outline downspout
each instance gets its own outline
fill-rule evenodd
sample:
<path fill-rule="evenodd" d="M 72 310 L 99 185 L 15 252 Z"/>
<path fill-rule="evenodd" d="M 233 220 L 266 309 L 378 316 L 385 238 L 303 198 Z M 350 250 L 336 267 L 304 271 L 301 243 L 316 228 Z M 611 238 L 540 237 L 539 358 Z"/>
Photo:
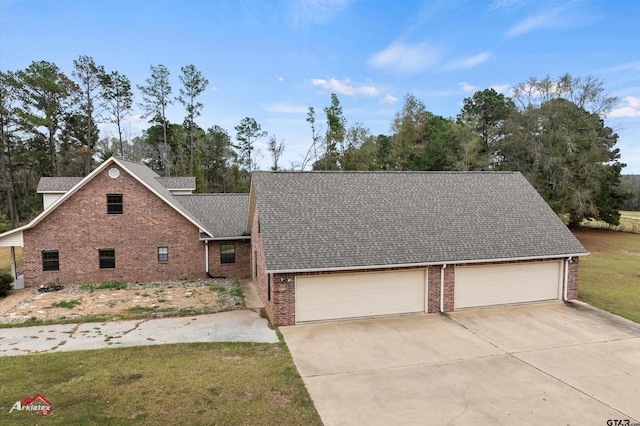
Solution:
<path fill-rule="evenodd" d="M 447 264 L 443 264 L 441 268 L 440 285 L 440 312 L 444 314 L 444 289 L 445 273 L 445 269 L 447 266 Z"/>
<path fill-rule="evenodd" d="M 568 301 L 568 285 L 569 265 L 570 261 L 571 263 L 572 257 L 568 257 L 570 258 L 565 259 L 565 264 L 563 290 L 563 301 Z"/>

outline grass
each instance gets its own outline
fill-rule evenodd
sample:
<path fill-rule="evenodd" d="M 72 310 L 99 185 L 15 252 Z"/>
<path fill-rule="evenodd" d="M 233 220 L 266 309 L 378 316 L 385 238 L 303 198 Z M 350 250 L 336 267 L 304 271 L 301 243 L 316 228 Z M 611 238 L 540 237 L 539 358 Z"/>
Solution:
<path fill-rule="evenodd" d="M 628 233 L 593 229 L 574 230 L 574 234 L 592 255 L 580 258 L 578 295 L 579 299 L 592 305 L 636 322 L 640 323 L 640 235 Z"/>
<path fill-rule="evenodd" d="M 609 230 L 640 234 L 640 212 L 634 211 L 621 211 L 620 225 L 614 226 L 602 221 L 592 221 L 584 220 L 581 224 L 583 227 Z"/>
<path fill-rule="evenodd" d="M 238 297 L 242 297 L 243 295 L 239 279 L 235 279 L 232 284 L 230 288 L 220 284 L 212 284 L 208 286 L 211 291 L 215 291 L 222 295 L 226 295 Z"/>
<path fill-rule="evenodd" d="M 10 255 L 10 247 L 0 247 L 0 268 L 5 270 L 10 271 L 11 260 Z M 18 265 L 22 265 L 22 247 L 15 247 L 16 255 L 16 261 Z"/>
<path fill-rule="evenodd" d="M 0 375 L 3 379 L 0 389 L 0 411 L 3 424 L 27 425 L 40 424 L 63 425 L 76 424 L 135 425 L 181 424 L 186 425 L 210 424 L 241 425 L 321 425 L 320 419 L 284 343 L 274 344 L 240 343 L 209 343 L 166 345 L 41 354 L 25 356 L 4 357 L 0 366 Z M 15 402 L 40 393 L 51 402 L 51 415 L 45 418 L 31 412 L 8 412 Z"/>
<path fill-rule="evenodd" d="M 62 300 L 58 302 L 53 303 L 52 306 L 56 308 L 63 308 L 72 309 L 76 306 L 80 305 L 81 301 L 77 300 L 73 299 L 75 300 Z"/>

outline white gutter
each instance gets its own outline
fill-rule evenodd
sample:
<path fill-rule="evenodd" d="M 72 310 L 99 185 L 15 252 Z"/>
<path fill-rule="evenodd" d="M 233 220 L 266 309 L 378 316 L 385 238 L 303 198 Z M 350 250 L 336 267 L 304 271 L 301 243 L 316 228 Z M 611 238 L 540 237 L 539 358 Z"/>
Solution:
<path fill-rule="evenodd" d="M 208 241 L 205 241 L 205 265 L 206 273 L 209 274 L 209 256 Z"/>
<path fill-rule="evenodd" d="M 266 270 L 267 273 L 298 273 L 313 272 L 336 271 L 352 271 L 360 269 L 377 269 L 400 268 L 412 268 L 437 265 L 442 265 L 443 261 L 435 262 L 412 263 L 404 264 L 372 265 L 357 265 L 341 267 L 325 268 L 279 269 Z M 505 258 L 475 259 L 477 260 L 448 260 L 447 263 L 453 263 L 459 265 L 485 263 L 506 262 L 513 262 L 529 260 L 562 260 L 568 256 L 570 258 L 589 255 L 589 251 L 584 253 L 560 254 L 557 255 L 543 256 Z"/>
<path fill-rule="evenodd" d="M 441 268 L 440 285 L 440 312 L 443 313 L 444 311 L 444 289 L 445 273 L 445 269 L 447 266 L 447 264 L 443 264 Z"/>
<path fill-rule="evenodd" d="M 565 259 L 564 266 L 565 264 L 564 277 L 563 296 L 563 300 L 566 302 L 568 299 L 568 285 L 569 265 L 570 261 L 571 263 L 572 257 L 567 257 L 569 258 Z"/>

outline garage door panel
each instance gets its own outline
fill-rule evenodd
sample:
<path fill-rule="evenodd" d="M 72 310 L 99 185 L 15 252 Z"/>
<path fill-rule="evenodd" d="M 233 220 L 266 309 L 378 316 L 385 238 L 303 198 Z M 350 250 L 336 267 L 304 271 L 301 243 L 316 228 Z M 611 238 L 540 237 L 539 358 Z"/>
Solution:
<path fill-rule="evenodd" d="M 411 271 L 400 271 L 310 276 L 296 277 L 296 322 L 300 322 L 397 314 L 404 313 L 424 312 L 425 302 L 425 270 L 413 270 Z"/>
<path fill-rule="evenodd" d="M 469 307 L 475 307 L 559 299 L 559 294 L 562 266 L 561 260 L 551 262 L 532 262 L 513 264 L 456 267 L 455 274 L 455 282 L 454 305 L 455 309 Z"/>

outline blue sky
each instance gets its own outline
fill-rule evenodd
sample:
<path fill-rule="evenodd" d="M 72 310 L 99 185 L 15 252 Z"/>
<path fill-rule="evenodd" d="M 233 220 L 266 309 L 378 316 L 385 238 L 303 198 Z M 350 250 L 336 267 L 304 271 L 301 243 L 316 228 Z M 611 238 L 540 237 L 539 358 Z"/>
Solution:
<path fill-rule="evenodd" d="M 491 87 L 508 95 L 512 87 L 533 77 L 557 77 L 567 72 L 576 77 L 591 74 L 603 80 L 607 92 L 621 99 L 605 122 L 617 131 L 623 161 L 629 165 L 622 172 L 640 174 L 640 1 L 636 0 L 498 0 L 488 1 L 466 0 L 429 1 L 301 0 L 275 1 L 244 0 L 198 1 L 0 0 L 0 71 L 24 69 L 33 61 L 53 61 L 69 76 L 78 55 L 91 55 L 98 64 L 127 75 L 134 85 L 143 84 L 150 74 L 149 65 L 163 64 L 170 70 L 173 93 L 178 95 L 180 67 L 193 63 L 211 82 L 199 100 L 205 105 L 197 124 L 205 128 L 216 124 L 225 128 L 235 137 L 234 128 L 244 117 L 252 117 L 286 146 L 282 166 L 300 163 L 311 141 L 311 130 L 305 120 L 308 106 L 315 107 L 318 121 L 323 119 L 322 108 L 330 104 L 330 93 L 337 93 L 349 123 L 359 122 L 374 134 L 387 134 L 395 113 L 402 107 L 404 94 L 413 93 L 434 114 L 455 118 L 464 98 Z M 127 127 L 132 137 L 148 126 L 137 107 Z M 181 123 L 186 112 L 177 102 L 169 109 L 169 120 Z M 261 168 L 270 167 L 265 138 L 257 143 L 262 155 Z"/>

